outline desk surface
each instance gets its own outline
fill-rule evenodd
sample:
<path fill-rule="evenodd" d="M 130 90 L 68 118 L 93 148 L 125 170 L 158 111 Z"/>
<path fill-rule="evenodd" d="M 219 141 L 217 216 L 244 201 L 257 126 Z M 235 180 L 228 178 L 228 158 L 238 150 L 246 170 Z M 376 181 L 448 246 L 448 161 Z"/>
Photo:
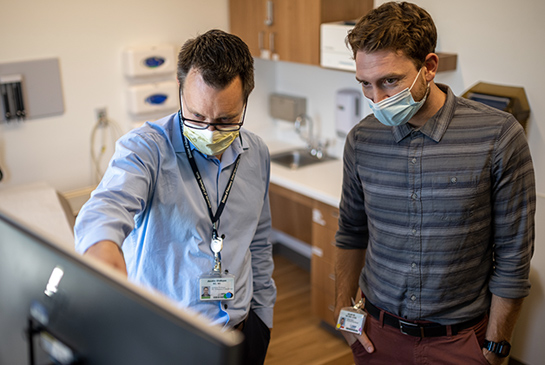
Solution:
<path fill-rule="evenodd" d="M 8 213 L 15 218 L 42 232 L 51 237 L 57 242 L 61 242 L 72 249 L 74 245 L 74 238 L 72 228 L 66 214 L 65 208 L 62 206 L 57 193 L 55 189 L 46 183 L 38 183 L 34 184 L 0 189 L 0 208 Z"/>

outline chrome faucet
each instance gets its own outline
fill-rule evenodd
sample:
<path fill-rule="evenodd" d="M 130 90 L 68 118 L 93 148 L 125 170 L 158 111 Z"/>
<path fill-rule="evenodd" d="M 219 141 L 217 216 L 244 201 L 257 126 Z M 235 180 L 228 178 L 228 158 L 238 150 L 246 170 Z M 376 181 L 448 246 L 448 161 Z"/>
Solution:
<path fill-rule="evenodd" d="M 325 149 L 329 146 L 329 141 L 326 140 L 325 144 L 320 141 L 314 134 L 314 124 L 313 120 L 309 115 L 305 114 L 301 114 L 296 118 L 295 123 L 295 128 L 296 132 L 301 138 L 301 139 L 307 143 L 307 147 L 311 155 L 321 160 L 325 155 Z M 306 125 L 308 130 L 306 137 L 302 132 L 302 125 Z"/>

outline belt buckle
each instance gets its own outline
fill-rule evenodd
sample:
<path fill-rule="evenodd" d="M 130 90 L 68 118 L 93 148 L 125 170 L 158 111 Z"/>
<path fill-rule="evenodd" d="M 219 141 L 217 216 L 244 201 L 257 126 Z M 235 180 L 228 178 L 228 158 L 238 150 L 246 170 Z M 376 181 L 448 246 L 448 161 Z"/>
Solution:
<path fill-rule="evenodd" d="M 415 329 L 419 328 L 420 330 L 420 337 L 423 338 L 425 337 L 424 332 L 424 328 L 421 326 L 417 324 L 400 320 L 399 321 L 399 328 L 401 333 L 405 335 L 415 336 L 416 335 L 406 332 L 409 328 L 411 329 Z"/>

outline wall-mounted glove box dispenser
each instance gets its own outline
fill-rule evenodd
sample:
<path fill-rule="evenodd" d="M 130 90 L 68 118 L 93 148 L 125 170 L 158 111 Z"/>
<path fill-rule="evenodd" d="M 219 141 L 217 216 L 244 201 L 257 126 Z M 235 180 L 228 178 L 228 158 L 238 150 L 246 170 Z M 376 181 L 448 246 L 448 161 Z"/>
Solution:
<path fill-rule="evenodd" d="M 178 109 L 178 84 L 174 81 L 165 81 L 161 82 L 135 85 L 129 87 L 128 92 L 128 98 L 129 110 L 131 114 L 136 115 L 158 112 L 168 112 Z"/>
<path fill-rule="evenodd" d="M 133 47 L 125 49 L 123 53 L 123 66 L 126 77 L 137 77 L 159 75 L 174 73 L 176 70 L 176 62 L 174 48 L 172 45 L 159 45 L 153 46 Z"/>

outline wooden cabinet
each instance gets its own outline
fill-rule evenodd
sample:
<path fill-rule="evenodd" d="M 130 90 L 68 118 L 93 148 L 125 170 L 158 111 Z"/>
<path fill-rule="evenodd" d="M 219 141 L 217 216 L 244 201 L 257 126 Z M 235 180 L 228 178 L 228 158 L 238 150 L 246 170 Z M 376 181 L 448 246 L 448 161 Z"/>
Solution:
<path fill-rule="evenodd" d="M 247 43 L 253 56 L 257 57 L 316 65 L 320 65 L 320 24 L 330 22 L 356 19 L 365 14 L 373 8 L 373 0 L 229 0 L 230 32 L 239 36 Z"/>
<path fill-rule="evenodd" d="M 313 199 L 297 193 L 272 183 L 271 182 L 269 189 L 270 203 L 272 219 L 272 227 L 308 244 L 312 244 L 312 215 Z"/>
<path fill-rule="evenodd" d="M 335 325 L 333 315 L 335 300 L 335 273 L 334 269 L 335 257 L 335 235 L 338 225 L 337 221 L 339 212 L 338 208 L 325 204 L 308 197 L 271 183 L 269 191 L 273 228 L 284 232 L 302 241 L 312 245 L 311 266 L 311 310 L 313 314 L 331 326 Z"/>
<path fill-rule="evenodd" d="M 338 220 L 339 212 L 338 208 L 330 206 L 315 200 L 313 211 L 312 235 L 311 280 L 311 306 L 313 314 L 332 326 L 335 326 L 333 315 L 335 304 L 335 235 L 338 228 Z"/>

